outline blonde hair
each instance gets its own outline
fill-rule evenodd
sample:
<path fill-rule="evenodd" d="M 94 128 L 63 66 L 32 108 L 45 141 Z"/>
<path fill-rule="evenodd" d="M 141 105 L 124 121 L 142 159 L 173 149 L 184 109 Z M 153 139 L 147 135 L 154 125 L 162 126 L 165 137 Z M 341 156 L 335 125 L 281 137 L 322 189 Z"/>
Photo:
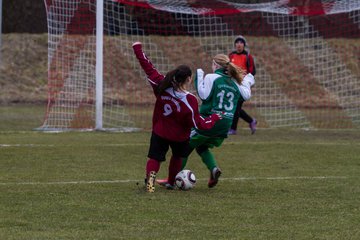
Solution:
<path fill-rule="evenodd" d="M 217 54 L 213 59 L 216 64 L 217 64 L 223 68 L 225 68 L 230 76 L 235 79 L 238 84 L 241 84 L 244 77 L 245 77 L 246 73 L 243 69 L 231 62 L 228 56 L 224 54 Z"/>

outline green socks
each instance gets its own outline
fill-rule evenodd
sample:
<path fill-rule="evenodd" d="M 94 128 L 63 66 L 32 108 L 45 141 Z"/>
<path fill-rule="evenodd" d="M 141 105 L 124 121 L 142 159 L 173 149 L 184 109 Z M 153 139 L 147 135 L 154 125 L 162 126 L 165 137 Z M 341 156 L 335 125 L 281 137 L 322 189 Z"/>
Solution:
<path fill-rule="evenodd" d="M 217 166 L 217 164 L 215 160 L 214 155 L 208 150 L 207 150 L 200 155 L 202 160 L 207 167 L 210 171 L 215 167 Z"/>
<path fill-rule="evenodd" d="M 182 164 L 181 169 L 182 171 L 185 167 L 187 163 L 188 159 L 189 158 L 182 158 Z"/>
<path fill-rule="evenodd" d="M 215 167 L 217 166 L 217 164 L 215 160 L 214 156 L 209 150 L 205 150 L 200 156 L 202 160 L 207 167 L 210 171 Z M 183 170 L 187 164 L 188 158 L 182 158 L 182 164 L 181 169 Z"/>

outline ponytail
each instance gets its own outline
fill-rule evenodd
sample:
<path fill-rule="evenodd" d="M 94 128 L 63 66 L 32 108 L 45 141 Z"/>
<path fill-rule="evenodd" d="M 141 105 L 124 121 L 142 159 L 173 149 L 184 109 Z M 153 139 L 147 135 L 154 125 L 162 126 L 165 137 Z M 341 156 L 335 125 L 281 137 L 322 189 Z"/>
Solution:
<path fill-rule="evenodd" d="M 176 91 L 177 90 L 186 82 L 187 78 L 192 76 L 192 72 L 190 68 L 188 66 L 184 65 L 180 65 L 175 69 L 167 73 L 164 79 L 160 82 L 158 86 L 157 85 L 156 93 L 160 95 L 167 89 L 171 87 Z"/>
<path fill-rule="evenodd" d="M 228 74 L 229 75 L 236 80 L 237 83 L 241 85 L 242 81 L 246 74 L 246 72 L 238 66 L 231 62 L 228 56 L 224 54 L 217 54 L 213 59 L 215 63 L 226 70 L 227 70 Z"/>
<path fill-rule="evenodd" d="M 236 80 L 238 84 L 241 84 L 244 77 L 245 77 L 246 73 L 243 69 L 231 62 L 228 65 L 227 69 L 230 76 L 231 76 Z"/>

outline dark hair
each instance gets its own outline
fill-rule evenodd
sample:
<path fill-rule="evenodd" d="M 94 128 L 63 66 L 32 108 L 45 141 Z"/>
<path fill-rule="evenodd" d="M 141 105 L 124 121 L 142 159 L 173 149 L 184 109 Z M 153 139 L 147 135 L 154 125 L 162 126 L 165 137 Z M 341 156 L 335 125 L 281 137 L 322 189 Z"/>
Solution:
<path fill-rule="evenodd" d="M 175 69 L 173 70 L 168 72 L 165 77 L 159 84 L 156 90 L 157 94 L 161 94 L 168 88 L 172 87 L 175 91 L 179 89 L 185 82 L 187 78 L 192 76 L 192 72 L 190 68 L 186 65 L 180 65 Z"/>

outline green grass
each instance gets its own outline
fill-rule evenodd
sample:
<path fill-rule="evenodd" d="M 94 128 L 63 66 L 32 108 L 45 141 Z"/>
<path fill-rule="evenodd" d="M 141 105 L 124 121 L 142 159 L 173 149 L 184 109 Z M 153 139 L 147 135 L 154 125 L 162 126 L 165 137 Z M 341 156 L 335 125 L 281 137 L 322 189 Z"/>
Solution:
<path fill-rule="evenodd" d="M 254 135 L 250 135 L 248 129 L 242 129 L 239 134 L 226 140 L 223 146 L 213 150 L 224 173 L 219 183 L 214 189 L 207 189 L 208 172 L 195 153 L 190 157 L 188 167 L 194 171 L 198 180 L 196 187 L 189 191 L 170 191 L 157 187 L 154 194 L 144 193 L 143 186 L 144 170 L 150 132 L 133 133 L 75 132 L 57 134 L 31 131 L 0 131 L 0 239 L 268 239 L 360 239 L 360 176 L 360 132 L 351 130 L 341 131 L 260 130 Z M 166 177 L 167 162 L 162 165 L 159 177 Z"/>
<path fill-rule="evenodd" d="M 32 104 L 16 104 L 12 105 L 0 105 L 0 131 L 9 131 L 16 130 L 14 131 L 25 130 L 30 130 L 35 128 L 40 127 L 44 119 L 46 108 L 46 104 L 40 104 L 36 105 Z"/>

